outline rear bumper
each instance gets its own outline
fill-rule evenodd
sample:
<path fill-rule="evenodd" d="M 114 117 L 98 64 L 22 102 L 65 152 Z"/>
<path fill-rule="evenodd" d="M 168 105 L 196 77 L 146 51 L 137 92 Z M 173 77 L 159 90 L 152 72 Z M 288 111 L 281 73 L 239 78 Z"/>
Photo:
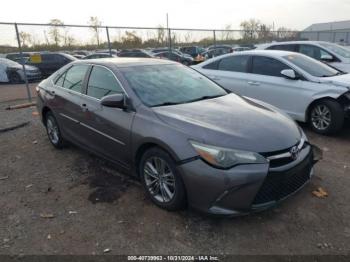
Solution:
<path fill-rule="evenodd" d="M 287 165 L 276 168 L 269 168 L 269 164 L 263 164 L 245 165 L 237 166 L 229 170 L 221 170 L 210 167 L 200 159 L 184 164 L 178 167 L 183 177 L 186 188 L 189 205 L 198 210 L 215 215 L 238 216 L 268 209 L 299 191 L 310 179 L 313 173 L 313 166 L 318 160 L 319 150 L 312 146 L 307 146 L 301 152 L 298 159 Z"/>

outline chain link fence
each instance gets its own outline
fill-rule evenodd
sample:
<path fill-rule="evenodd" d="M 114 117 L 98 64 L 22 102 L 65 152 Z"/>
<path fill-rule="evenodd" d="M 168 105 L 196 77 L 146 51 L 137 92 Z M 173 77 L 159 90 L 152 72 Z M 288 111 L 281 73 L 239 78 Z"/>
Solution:
<path fill-rule="evenodd" d="M 350 32 L 338 32 L 330 31 L 324 32 L 308 31 L 272 31 L 268 29 L 264 30 L 232 30 L 198 29 L 168 28 L 130 27 L 73 25 L 69 25 L 58 23 L 44 24 L 18 23 L 10 23 L 0 22 L 0 30 L 1 34 L 0 43 L 0 57 L 11 57 L 9 54 L 13 53 L 12 56 L 24 66 L 28 52 L 34 53 L 41 52 L 60 52 L 75 55 L 92 53 L 98 51 L 113 54 L 118 50 L 125 49 L 145 49 L 162 48 L 177 49 L 186 46 L 199 46 L 204 48 L 217 45 L 248 46 L 275 41 L 310 40 L 318 40 L 348 44 L 350 43 Z M 27 94 L 30 101 L 31 95 L 26 78 Z M 27 70 L 23 66 L 23 71 Z"/>

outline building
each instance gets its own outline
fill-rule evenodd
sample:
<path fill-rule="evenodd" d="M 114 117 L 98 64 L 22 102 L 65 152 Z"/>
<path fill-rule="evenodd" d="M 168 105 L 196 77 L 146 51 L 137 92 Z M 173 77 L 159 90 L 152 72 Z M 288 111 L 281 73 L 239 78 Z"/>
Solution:
<path fill-rule="evenodd" d="M 311 40 L 315 40 L 332 42 L 346 45 L 350 45 L 350 20 L 345 21 L 340 21 L 324 23 L 319 23 L 313 24 L 303 30 L 300 34 L 300 39 Z"/>

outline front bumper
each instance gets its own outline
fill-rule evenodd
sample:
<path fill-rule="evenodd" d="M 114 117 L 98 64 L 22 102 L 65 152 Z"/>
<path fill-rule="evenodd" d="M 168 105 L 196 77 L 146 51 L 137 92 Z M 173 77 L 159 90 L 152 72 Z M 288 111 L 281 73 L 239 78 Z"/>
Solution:
<path fill-rule="evenodd" d="M 186 188 L 189 205 L 196 209 L 210 214 L 234 216 L 242 215 L 267 209 L 297 192 L 309 181 L 313 173 L 313 166 L 319 159 L 320 150 L 313 146 L 309 145 L 302 149 L 299 156 L 295 161 L 280 167 L 269 168 L 269 164 L 254 164 L 237 166 L 228 170 L 221 170 L 209 166 L 200 159 L 180 165 L 178 168 L 182 175 Z"/>

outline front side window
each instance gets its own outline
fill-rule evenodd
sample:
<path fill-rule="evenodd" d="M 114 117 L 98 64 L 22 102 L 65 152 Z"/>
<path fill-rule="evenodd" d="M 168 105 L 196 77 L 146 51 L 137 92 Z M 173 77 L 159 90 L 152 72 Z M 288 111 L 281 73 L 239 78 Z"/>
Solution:
<path fill-rule="evenodd" d="M 95 98 L 100 99 L 105 96 L 118 93 L 122 93 L 124 91 L 123 90 L 119 83 L 116 79 L 113 73 L 107 69 L 99 66 L 94 66 L 91 72 L 89 79 L 87 91 L 87 95 Z"/>
<path fill-rule="evenodd" d="M 253 57 L 252 68 L 252 73 L 255 74 L 270 76 L 280 77 L 281 75 L 281 71 L 286 69 L 290 69 L 288 66 L 281 62 L 275 59 L 267 57 L 259 56 L 255 56 Z"/>
<path fill-rule="evenodd" d="M 320 45 L 332 51 L 338 55 L 339 55 L 346 58 L 350 58 L 350 50 L 341 46 L 337 45 L 337 44 L 322 42 Z"/>
<path fill-rule="evenodd" d="M 219 64 L 218 67 L 219 70 L 227 71 L 240 72 L 246 72 L 247 65 L 249 58 L 249 56 L 245 56 L 241 55 L 243 56 L 233 56 L 227 57 L 222 59 Z"/>
<path fill-rule="evenodd" d="M 299 52 L 313 58 L 317 60 L 322 60 L 323 55 L 324 56 L 328 56 L 333 57 L 331 54 L 320 48 L 316 46 L 308 45 L 300 45 L 299 50 Z"/>
<path fill-rule="evenodd" d="M 309 57 L 298 54 L 295 54 L 282 57 L 311 75 L 317 77 L 325 77 L 334 76 L 340 73 L 336 70 L 321 62 L 315 60 Z"/>
<path fill-rule="evenodd" d="M 71 67 L 64 73 L 58 78 L 55 84 L 64 88 L 77 92 L 81 93 L 82 85 L 86 73 L 89 66 L 87 65 L 75 65 Z"/>
<path fill-rule="evenodd" d="M 142 102 L 149 107 L 156 106 L 189 103 L 198 100 L 207 99 L 225 95 L 227 94 L 227 92 L 210 80 L 194 70 L 178 64 L 164 65 L 142 66 L 119 68 L 123 75 Z"/>

